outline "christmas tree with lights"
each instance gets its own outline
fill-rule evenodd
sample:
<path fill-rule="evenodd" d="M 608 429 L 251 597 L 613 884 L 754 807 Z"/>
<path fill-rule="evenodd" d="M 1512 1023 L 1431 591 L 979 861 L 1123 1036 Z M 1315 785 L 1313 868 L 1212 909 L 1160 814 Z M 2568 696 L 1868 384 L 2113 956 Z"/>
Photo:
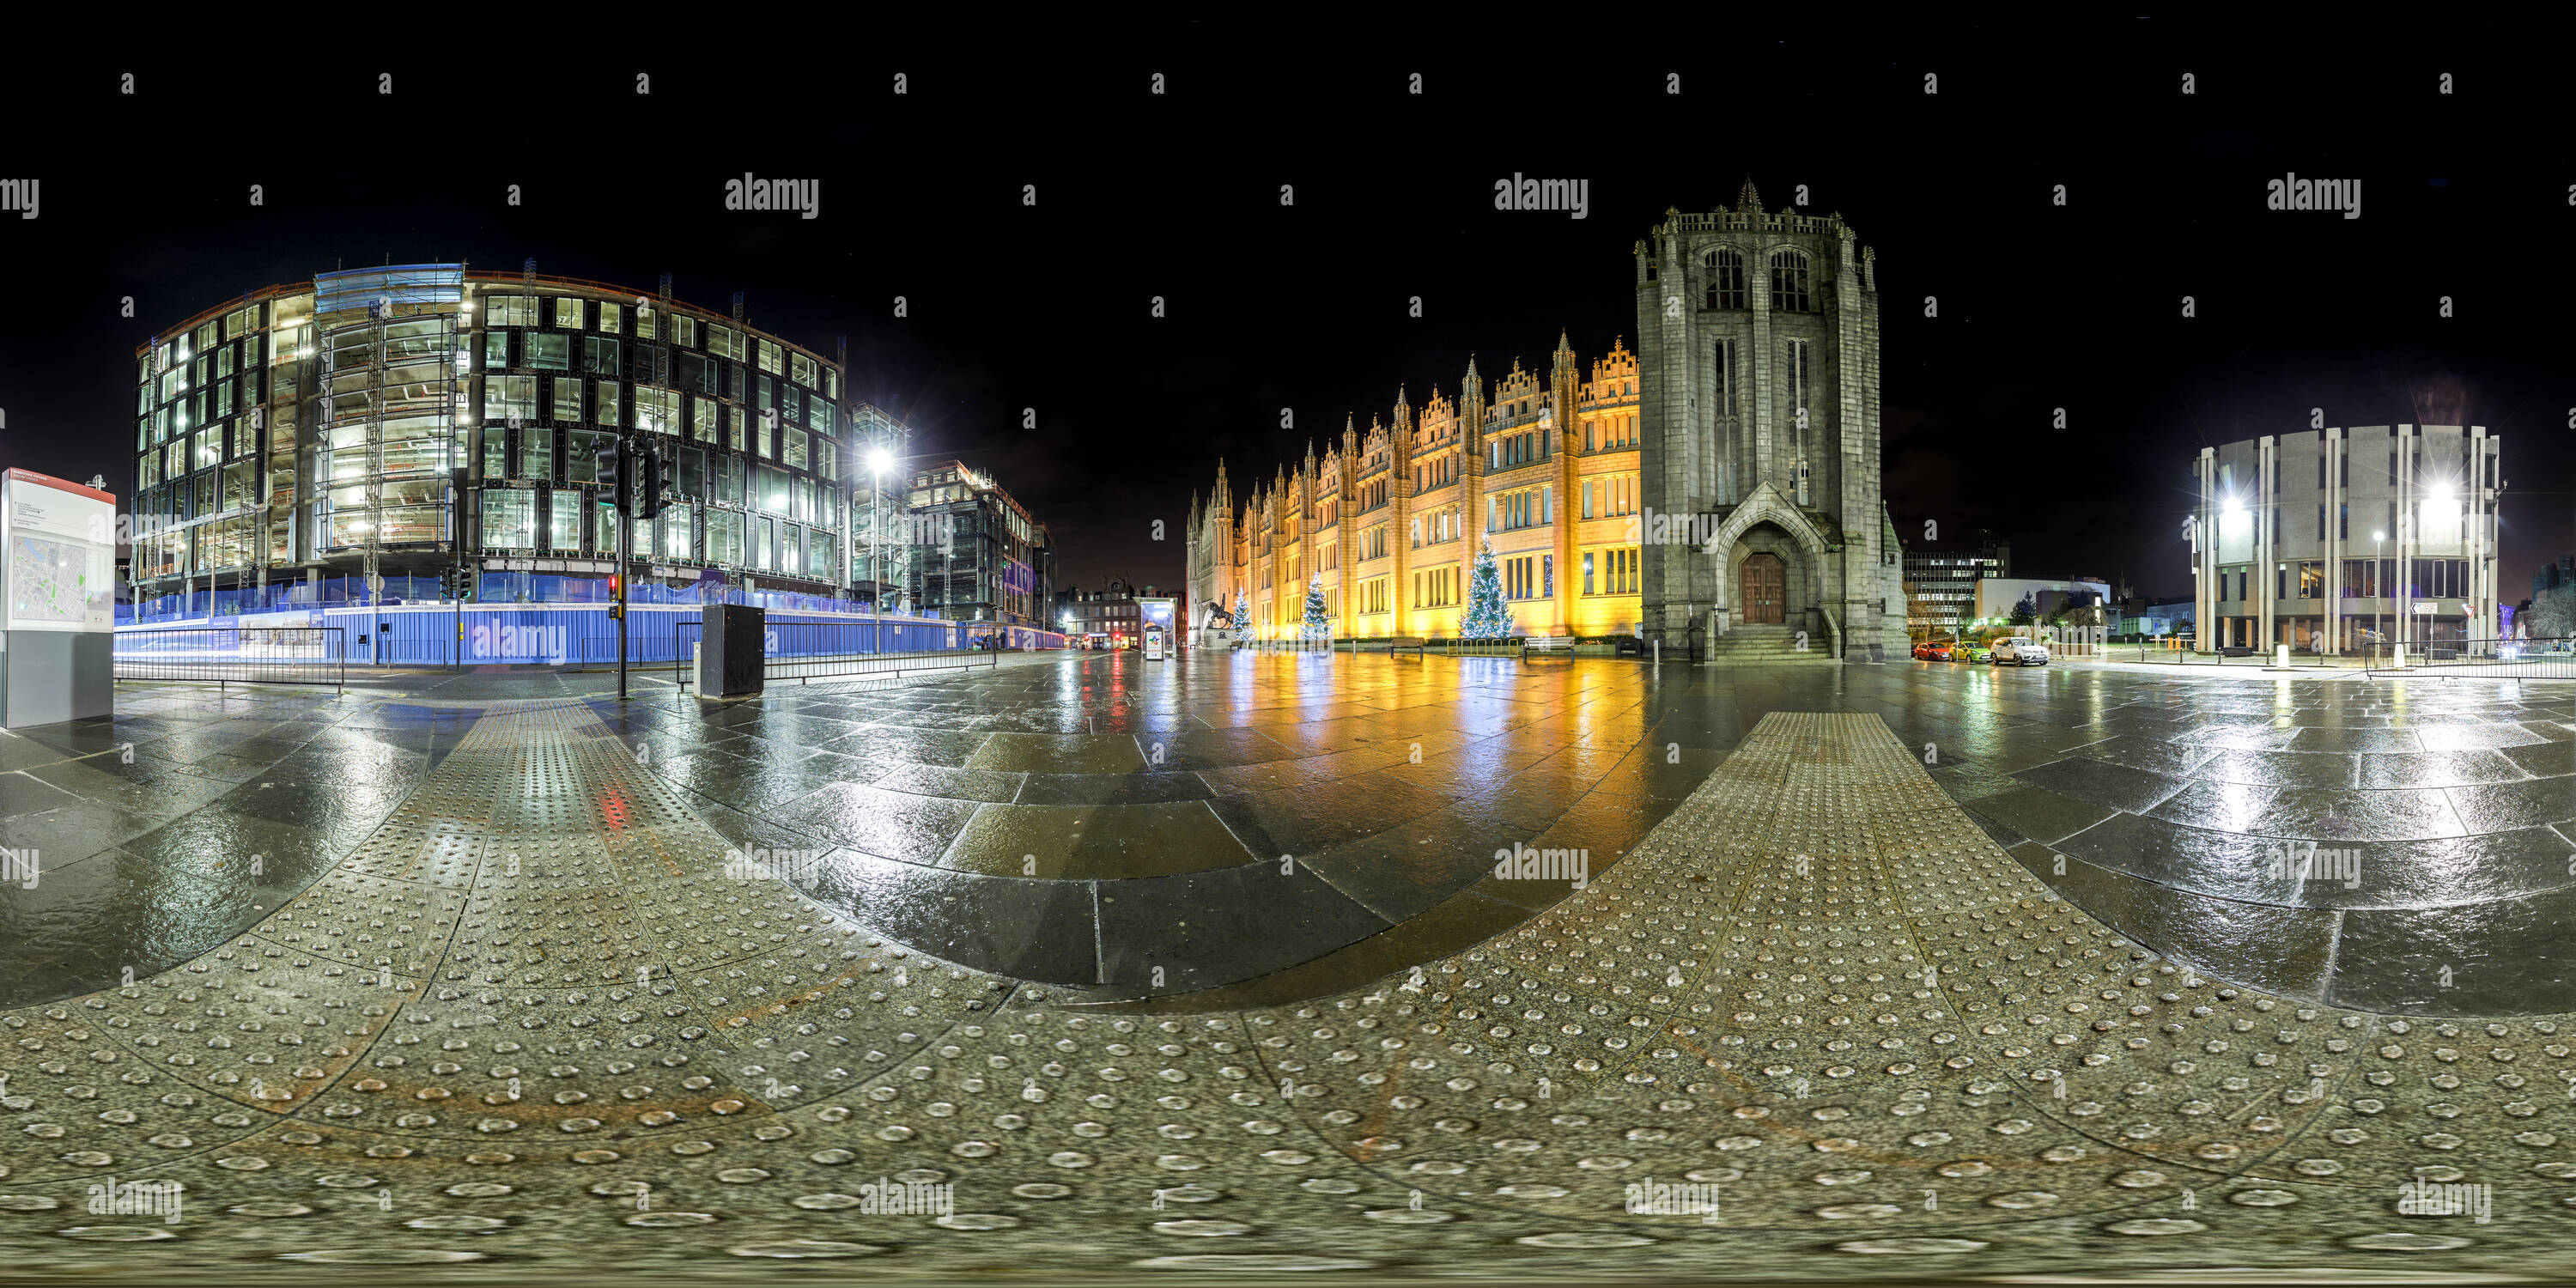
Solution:
<path fill-rule="evenodd" d="M 1248 628 L 1249 620 L 1246 592 L 1239 586 L 1232 613 L 1232 625 L 1236 630 L 1241 631 Z"/>
<path fill-rule="evenodd" d="M 1498 566 L 1488 539 L 1481 548 L 1471 576 L 1468 601 L 1462 627 L 1462 636 L 1467 639 L 1499 639 L 1508 637 L 1511 629 L 1509 612 L 1505 604 Z"/>
<path fill-rule="evenodd" d="M 1329 639 L 1332 633 L 1321 577 L 1317 573 L 1311 580 L 1304 607 L 1303 622 L 1303 631 L 1306 638 L 1314 640 Z"/>

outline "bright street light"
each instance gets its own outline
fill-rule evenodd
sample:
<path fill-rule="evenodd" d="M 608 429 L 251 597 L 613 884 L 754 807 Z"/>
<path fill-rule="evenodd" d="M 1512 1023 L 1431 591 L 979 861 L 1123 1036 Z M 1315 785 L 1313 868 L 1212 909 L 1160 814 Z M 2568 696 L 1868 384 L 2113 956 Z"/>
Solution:
<path fill-rule="evenodd" d="M 871 449 L 867 461 L 868 466 L 872 473 L 881 475 L 891 469 L 894 463 L 894 456 L 882 447 Z"/>

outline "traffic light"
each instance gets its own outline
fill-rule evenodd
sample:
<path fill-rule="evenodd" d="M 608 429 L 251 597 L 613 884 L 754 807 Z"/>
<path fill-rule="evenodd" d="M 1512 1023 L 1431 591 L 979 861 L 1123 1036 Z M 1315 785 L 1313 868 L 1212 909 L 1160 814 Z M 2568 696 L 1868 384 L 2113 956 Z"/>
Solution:
<path fill-rule="evenodd" d="M 613 480 L 613 496 L 616 512 L 621 516 L 632 516 L 635 498 L 635 455 L 622 440 L 612 439 L 601 448 L 599 468 Z"/>
<path fill-rule="evenodd" d="M 612 573 L 609 579 L 610 601 L 608 614 L 611 620 L 623 619 L 626 597 L 623 573 Z"/>
<path fill-rule="evenodd" d="M 638 460 L 640 484 L 638 495 L 639 505 L 636 517 L 648 521 L 658 516 L 667 504 L 666 497 L 671 481 L 667 473 L 668 465 L 658 444 L 647 443 L 641 447 Z"/>

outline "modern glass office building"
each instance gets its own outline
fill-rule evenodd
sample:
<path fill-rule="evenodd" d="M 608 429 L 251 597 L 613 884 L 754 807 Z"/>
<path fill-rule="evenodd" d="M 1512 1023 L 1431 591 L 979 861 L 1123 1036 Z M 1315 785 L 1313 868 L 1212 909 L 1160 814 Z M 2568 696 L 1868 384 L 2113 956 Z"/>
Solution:
<path fill-rule="evenodd" d="M 851 407 L 838 363 L 724 313 L 605 283 L 428 264 L 343 271 L 251 292 L 188 319 L 139 349 L 132 584 L 141 619 L 434 596 L 440 570 L 456 563 L 474 569 L 482 601 L 604 599 L 617 545 L 602 449 L 619 438 L 654 440 L 675 463 L 676 500 L 659 520 L 635 528 L 631 577 L 660 596 L 748 586 L 829 603 L 850 587 L 850 484 L 856 480 Z"/>
<path fill-rule="evenodd" d="M 1048 619 L 1054 584 L 1054 553 L 1046 526 L 989 476 L 952 459 L 913 470 L 906 505 L 916 537 L 909 543 L 908 598 L 923 613 L 952 620 L 1055 629 L 1059 624 Z"/>

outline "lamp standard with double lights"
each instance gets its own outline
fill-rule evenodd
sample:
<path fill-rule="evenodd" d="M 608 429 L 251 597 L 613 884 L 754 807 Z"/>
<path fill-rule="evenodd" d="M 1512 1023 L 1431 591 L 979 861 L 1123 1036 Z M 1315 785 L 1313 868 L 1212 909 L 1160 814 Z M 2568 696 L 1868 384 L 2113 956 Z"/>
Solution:
<path fill-rule="evenodd" d="M 871 571 L 876 584 L 872 597 L 875 620 L 873 651 L 881 656 L 883 650 L 883 599 L 886 583 L 881 547 L 882 511 L 882 482 L 884 473 L 894 465 L 895 459 L 882 445 L 871 449 L 867 459 L 872 485 L 871 520 L 869 538 Z"/>

